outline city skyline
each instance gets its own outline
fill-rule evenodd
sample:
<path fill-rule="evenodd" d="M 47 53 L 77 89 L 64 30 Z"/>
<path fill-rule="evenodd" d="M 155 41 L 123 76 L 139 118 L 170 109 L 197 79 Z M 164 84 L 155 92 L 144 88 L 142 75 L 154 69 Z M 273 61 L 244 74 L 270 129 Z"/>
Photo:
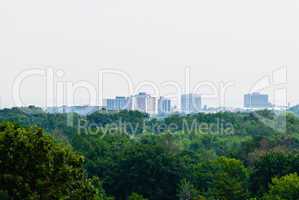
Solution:
<path fill-rule="evenodd" d="M 40 107 L 45 107 L 63 105 L 75 106 L 94 105 L 99 106 L 103 105 L 105 99 L 109 99 L 105 94 L 106 81 L 104 81 L 104 76 L 116 75 L 120 79 L 124 80 L 123 86 L 128 86 L 127 95 L 122 92 L 113 96 L 129 96 L 140 93 L 146 93 L 155 97 L 164 96 L 170 99 L 175 106 L 180 107 L 181 99 L 181 95 L 187 92 L 200 95 L 203 102 L 202 105 L 212 107 L 232 107 L 239 108 L 243 106 L 243 99 L 239 93 L 238 96 L 242 98 L 242 103 L 231 105 L 233 98 L 230 94 L 232 88 L 236 86 L 233 81 L 216 83 L 211 81 L 198 81 L 195 85 L 191 85 L 190 77 L 193 75 L 190 67 L 185 67 L 185 86 L 176 81 L 168 81 L 162 83 L 163 87 L 173 87 L 175 90 L 171 93 L 165 94 L 161 92 L 161 88 L 153 82 L 148 81 L 144 81 L 134 85 L 130 76 L 126 73 L 122 71 L 113 69 L 106 69 L 98 71 L 98 86 L 88 81 L 83 80 L 75 82 L 63 80 L 64 72 L 51 67 L 24 70 L 15 80 L 12 87 L 13 89 L 11 93 L 14 101 L 19 104 L 10 107 L 21 107 L 31 105 L 36 105 Z M 252 84 L 250 91 L 245 93 L 267 93 L 267 98 L 275 106 L 285 107 L 298 104 L 295 101 L 292 105 L 288 98 L 287 75 L 287 67 L 281 67 L 271 72 L 270 75 L 264 76 Z M 34 76 L 39 76 L 41 83 L 36 86 L 42 85 L 45 87 L 40 97 L 44 97 L 42 105 L 24 101 L 24 97 L 28 97 L 23 88 L 27 81 L 31 81 Z M 109 91 L 113 91 L 113 88 L 117 88 L 118 84 L 108 85 Z M 210 102 L 214 100 L 214 104 Z"/>
<path fill-rule="evenodd" d="M 140 111 L 151 115 L 155 115 L 166 116 L 173 113 L 190 114 L 202 112 L 211 113 L 226 111 L 234 112 L 247 111 L 259 110 L 264 109 L 273 109 L 282 111 L 290 108 L 289 105 L 283 107 L 272 104 L 269 100 L 269 95 L 256 92 L 245 94 L 243 95 L 244 99 L 243 106 L 241 107 L 211 107 L 207 104 L 203 104 L 202 101 L 201 95 L 197 94 L 190 93 L 186 94 L 182 94 L 180 100 L 180 106 L 174 105 L 172 101 L 168 98 L 163 96 L 155 97 L 148 94 L 144 92 L 140 92 L 130 96 L 115 96 L 114 98 L 110 98 L 104 99 L 104 104 L 100 106 L 88 105 L 80 105 L 70 106 L 66 105 L 50 107 L 45 108 L 46 111 L 50 113 L 64 113 L 75 112 L 82 115 L 86 115 L 94 112 L 102 110 L 107 111 L 118 112 L 124 110 Z"/>

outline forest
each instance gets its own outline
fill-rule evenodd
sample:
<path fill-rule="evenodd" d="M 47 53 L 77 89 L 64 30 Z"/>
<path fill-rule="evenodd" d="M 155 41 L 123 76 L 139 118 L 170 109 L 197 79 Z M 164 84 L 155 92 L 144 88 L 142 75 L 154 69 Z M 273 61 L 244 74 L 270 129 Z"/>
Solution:
<path fill-rule="evenodd" d="M 162 118 L 154 118 L 144 113 L 133 111 L 108 112 L 103 110 L 86 116 L 80 116 L 74 113 L 64 114 L 49 114 L 37 107 L 32 106 L 23 108 L 0 109 L 0 199 L 14 199 L 19 200 L 30 199 L 64 199 L 125 200 L 294 200 L 299 199 L 299 120 L 296 107 L 285 112 L 276 112 L 269 110 L 263 110 L 252 112 L 240 112 L 199 113 L 187 115 L 176 114 Z"/>

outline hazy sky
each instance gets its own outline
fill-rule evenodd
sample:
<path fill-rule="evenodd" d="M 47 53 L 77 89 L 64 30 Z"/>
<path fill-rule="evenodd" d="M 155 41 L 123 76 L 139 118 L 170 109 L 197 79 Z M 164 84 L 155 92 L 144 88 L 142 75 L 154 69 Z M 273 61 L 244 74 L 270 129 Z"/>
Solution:
<path fill-rule="evenodd" d="M 299 1 L 290 0 L 174 0 L 49 0 L 0 0 L 0 62 L 1 70 L 0 93 L 2 107 L 14 105 L 12 89 L 14 79 L 24 70 L 34 68 L 51 67 L 55 70 L 63 70 L 64 74 L 60 81 L 78 82 L 83 80 L 97 85 L 98 79 L 97 72 L 105 68 L 121 70 L 131 77 L 134 88 L 142 81 L 151 81 L 157 86 L 162 95 L 174 92 L 173 88 L 163 86 L 162 82 L 169 81 L 174 81 L 184 87 L 186 65 L 190 67 L 190 87 L 195 87 L 196 83 L 207 81 L 215 86 L 223 82 L 230 82 L 234 84 L 226 91 L 226 106 L 241 106 L 243 99 L 242 94 L 251 91 L 257 81 L 266 76 L 272 77 L 272 72 L 283 66 L 287 66 L 287 84 L 281 84 L 271 83 L 271 88 L 264 91 L 271 93 L 273 87 L 287 88 L 288 94 L 288 102 L 294 104 L 299 103 L 298 81 L 299 71 Z M 37 76 L 24 80 L 21 89 L 22 98 L 26 104 L 32 104 L 43 105 L 45 97 L 43 79 Z M 118 77 L 106 76 L 104 96 L 127 95 L 126 84 Z M 87 103 L 86 94 L 83 90 L 78 92 L 76 103 L 81 104 Z M 216 101 L 208 98 L 204 103 L 214 105 Z"/>

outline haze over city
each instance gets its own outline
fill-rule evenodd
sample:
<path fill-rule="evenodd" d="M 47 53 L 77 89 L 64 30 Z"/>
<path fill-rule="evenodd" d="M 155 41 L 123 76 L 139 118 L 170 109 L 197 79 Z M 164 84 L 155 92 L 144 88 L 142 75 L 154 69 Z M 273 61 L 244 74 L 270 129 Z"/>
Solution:
<path fill-rule="evenodd" d="M 152 1 L 136 0 L 122 1 L 118 0 L 102 1 L 91 0 L 85 1 L 74 0 L 70 1 L 61 1 L 55 0 L 47 2 L 31 0 L 25 1 L 0 1 L 0 21 L 1 25 L 0 40 L 0 64 L 2 68 L 0 86 L 1 107 L 10 107 L 15 105 L 12 96 L 12 87 L 15 79 L 22 71 L 34 68 L 44 69 L 49 66 L 55 70 L 61 70 L 65 73 L 58 80 L 66 82 L 88 81 L 94 85 L 98 85 L 98 72 L 107 68 L 124 72 L 129 76 L 135 88 L 142 82 L 149 81 L 157 85 L 162 96 L 174 92 L 172 88 L 164 87 L 162 83 L 166 81 L 174 81 L 185 87 L 185 77 L 186 67 L 190 68 L 190 84 L 192 89 L 199 82 L 207 81 L 215 85 L 230 82 L 234 85 L 227 90 L 225 105 L 238 107 L 243 105 L 243 94 L 248 93 L 257 82 L 265 76 L 272 77 L 272 73 L 282 67 L 287 67 L 287 82 L 282 87 L 287 88 L 287 101 L 293 105 L 299 103 L 299 96 L 297 90 L 299 55 L 298 43 L 299 39 L 298 18 L 298 2 L 294 0 L 288 1 L 269 0 L 261 1 L 254 0 L 249 2 L 237 0 L 187 1 Z M 44 90 L 45 86 L 41 77 L 34 76 L 25 80 L 22 85 L 22 97 L 26 105 L 32 104 L 43 106 L 45 97 Z M 128 96 L 127 86 L 118 76 L 107 76 L 105 80 L 104 97 L 111 97 L 119 95 Z M 85 91 L 78 91 L 75 104 L 85 105 L 88 101 Z M 203 103 L 213 106 L 218 106 L 217 101 L 210 99 Z M 263 92 L 269 93 L 273 102 L 272 92 L 269 88 Z M 147 88 L 140 88 L 140 91 L 147 91 Z M 208 92 L 204 87 L 202 93 Z"/>

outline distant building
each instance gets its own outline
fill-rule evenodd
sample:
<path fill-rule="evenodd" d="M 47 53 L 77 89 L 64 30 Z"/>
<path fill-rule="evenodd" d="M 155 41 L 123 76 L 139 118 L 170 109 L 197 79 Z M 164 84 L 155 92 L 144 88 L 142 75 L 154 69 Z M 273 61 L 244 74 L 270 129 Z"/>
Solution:
<path fill-rule="evenodd" d="M 99 106 L 72 106 L 70 110 L 72 112 L 76 113 L 80 115 L 88 115 L 93 113 L 99 111 Z"/>
<path fill-rule="evenodd" d="M 208 110 L 208 106 L 206 105 L 204 105 L 203 108 L 204 111 L 207 111 Z"/>
<path fill-rule="evenodd" d="M 64 111 L 63 107 L 48 107 L 44 110 L 48 113 L 53 114 L 60 113 L 64 113 Z"/>
<path fill-rule="evenodd" d="M 115 103 L 115 100 L 113 99 L 105 99 L 104 101 L 104 105 L 107 110 L 114 110 L 115 106 L 114 107 Z"/>
<path fill-rule="evenodd" d="M 53 114 L 60 113 L 76 113 L 80 115 L 87 115 L 91 114 L 100 110 L 100 107 L 98 106 L 60 106 L 58 107 L 50 107 L 46 108 L 46 112 Z"/>
<path fill-rule="evenodd" d="M 136 110 L 140 111 L 141 112 L 146 112 L 147 110 L 147 100 L 149 97 L 149 95 L 145 93 L 141 92 L 142 93 L 139 93 L 133 97 L 135 99 L 133 100 L 134 104 L 133 109 Z"/>
<path fill-rule="evenodd" d="M 131 106 L 130 107 L 131 103 L 130 98 L 126 97 L 118 96 L 113 99 L 106 99 L 105 105 L 106 109 L 112 111 L 129 110 Z"/>
<path fill-rule="evenodd" d="M 136 95 L 132 97 L 132 100 L 133 104 L 132 109 L 135 110 L 142 112 L 148 113 L 151 114 L 155 114 L 156 112 L 156 99 L 155 97 L 151 97 L 150 95 L 143 92 L 141 92 Z"/>
<path fill-rule="evenodd" d="M 247 108 L 266 108 L 271 107 L 271 103 L 269 101 L 269 96 L 265 94 L 256 93 L 253 93 L 249 94 L 245 94 L 244 97 L 244 107 Z"/>
<path fill-rule="evenodd" d="M 185 94 L 181 96 L 181 111 L 186 114 L 199 112 L 201 109 L 201 96 L 196 94 Z"/>
<path fill-rule="evenodd" d="M 164 97 L 160 97 L 158 100 L 158 114 L 167 114 L 171 112 L 171 100 Z"/>
<path fill-rule="evenodd" d="M 154 97 L 149 96 L 147 100 L 146 109 L 146 113 L 151 114 L 151 115 L 156 114 L 156 98 Z"/>

